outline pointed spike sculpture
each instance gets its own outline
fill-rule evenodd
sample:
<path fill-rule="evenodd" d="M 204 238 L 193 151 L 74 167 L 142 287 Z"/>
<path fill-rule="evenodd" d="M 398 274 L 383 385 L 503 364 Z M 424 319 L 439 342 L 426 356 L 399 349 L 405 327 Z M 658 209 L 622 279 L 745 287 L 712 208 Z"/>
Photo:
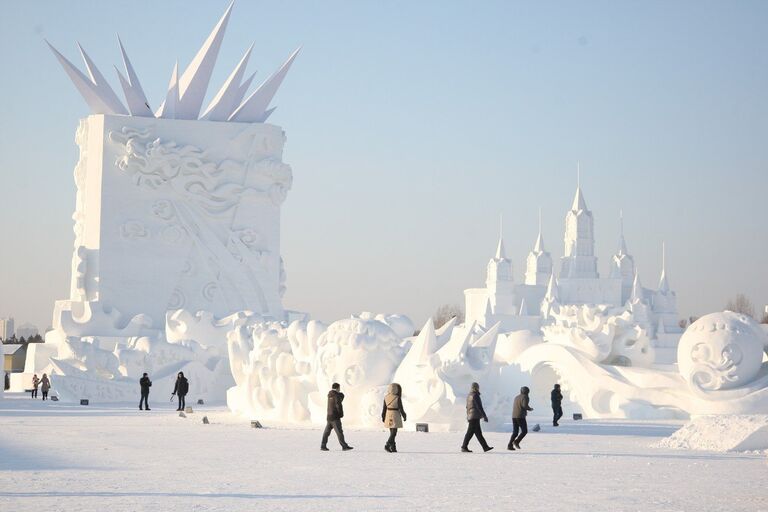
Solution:
<path fill-rule="evenodd" d="M 483 347 L 492 349 L 495 345 L 497 341 L 498 335 L 499 329 L 500 331 L 501 322 L 497 322 L 492 326 L 482 335 L 470 344 L 473 347 Z"/>
<path fill-rule="evenodd" d="M 546 300 L 551 302 L 559 300 L 558 290 L 555 281 L 554 274 L 553 272 L 550 276 L 545 297 Z"/>
<path fill-rule="evenodd" d="M 525 299 L 526 298 L 522 298 L 520 305 L 519 312 L 519 316 L 527 316 L 528 314 L 527 309 L 527 305 Z"/>
<path fill-rule="evenodd" d="M 239 105 L 246 90 L 241 91 L 241 82 L 251 53 L 254 46 L 253 43 L 247 50 L 235 68 L 224 83 L 203 114 L 200 119 L 214 121 L 226 121 L 229 117 Z"/>
<path fill-rule="evenodd" d="M 228 21 L 234 4 L 233 0 L 196 55 L 184 71 L 178 80 L 179 100 L 175 115 L 176 119 L 197 119 L 204 99 L 223 39 Z"/>
<path fill-rule="evenodd" d="M 437 349 L 437 336 L 432 318 L 429 318 L 422 329 L 403 360 L 401 366 L 418 365 L 424 365 L 428 364 L 430 357 L 434 354 Z"/>
<path fill-rule="evenodd" d="M 178 66 L 178 62 L 176 62 L 174 66 L 165 101 L 163 103 L 156 114 L 156 117 L 167 119 L 175 119 L 176 111 L 179 101 L 179 89 Z"/>
<path fill-rule="evenodd" d="M 472 321 L 472 324 L 468 325 L 465 333 L 463 334 L 459 331 L 454 330 L 450 340 L 436 352 L 442 364 L 460 363 L 464 359 L 477 323 Z"/>
<path fill-rule="evenodd" d="M 235 111 L 227 120 L 238 122 L 264 122 L 271 113 L 268 109 L 269 105 L 280 86 L 301 48 L 298 48 L 277 71 L 262 83 Z"/>
<path fill-rule="evenodd" d="M 87 77 L 59 52 L 46 40 L 46 43 L 53 53 L 65 71 L 88 105 L 92 114 L 116 114 L 127 113 L 121 103 L 116 111 L 115 106 L 109 99 L 104 96 L 104 89 L 100 87 Z"/>
<path fill-rule="evenodd" d="M 442 339 L 446 334 L 449 338 L 451 332 L 455 326 L 458 320 L 455 315 L 439 328 L 436 329 L 436 334 L 440 343 L 448 340 L 446 339 Z"/>
<path fill-rule="evenodd" d="M 128 112 L 111 87 L 92 60 L 78 42 L 77 45 L 83 59 L 92 82 L 95 84 L 101 95 L 107 104 L 112 110 L 116 114 L 128 115 Z"/>
<path fill-rule="evenodd" d="M 130 115 L 141 117 L 155 117 L 152 111 L 137 75 L 130 61 L 118 34 L 118 41 L 125 70 L 127 76 L 127 80 L 115 66 L 115 68 L 122 87 Z"/>

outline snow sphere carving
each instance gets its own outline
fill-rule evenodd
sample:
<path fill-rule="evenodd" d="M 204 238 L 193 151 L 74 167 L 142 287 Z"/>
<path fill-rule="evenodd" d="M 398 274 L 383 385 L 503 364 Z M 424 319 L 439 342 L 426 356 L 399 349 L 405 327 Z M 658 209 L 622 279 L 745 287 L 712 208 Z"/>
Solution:
<path fill-rule="evenodd" d="M 713 391 L 731 389 L 747 384 L 756 378 L 760 370 L 766 336 L 756 322 L 745 315 L 727 311 L 705 315 L 690 325 L 681 338 L 678 347 L 678 364 L 681 375 L 693 388 L 705 391 Z"/>

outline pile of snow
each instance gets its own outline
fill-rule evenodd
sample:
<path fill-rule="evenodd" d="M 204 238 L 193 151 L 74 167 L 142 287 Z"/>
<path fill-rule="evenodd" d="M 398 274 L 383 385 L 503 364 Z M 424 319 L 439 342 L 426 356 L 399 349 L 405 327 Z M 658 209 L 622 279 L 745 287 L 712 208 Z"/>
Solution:
<path fill-rule="evenodd" d="M 669 437 L 659 442 L 660 447 L 679 449 L 702 450 L 722 452 L 735 451 L 739 452 L 761 450 L 768 450 L 768 415 L 709 415 L 695 418 Z"/>

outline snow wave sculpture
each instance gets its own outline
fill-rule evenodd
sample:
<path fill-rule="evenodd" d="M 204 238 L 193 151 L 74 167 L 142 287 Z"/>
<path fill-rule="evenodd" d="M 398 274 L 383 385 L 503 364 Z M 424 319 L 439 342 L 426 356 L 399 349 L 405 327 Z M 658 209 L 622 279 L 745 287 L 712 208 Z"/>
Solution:
<path fill-rule="evenodd" d="M 316 321 L 295 321 L 291 323 L 267 322 L 241 326 L 230 332 L 228 339 L 230 364 L 236 385 L 227 392 L 227 402 L 233 412 L 249 417 L 289 423 L 324 423 L 326 414 L 326 394 L 333 382 L 340 382 L 345 393 L 345 422 L 360 426 L 379 426 L 381 401 L 390 382 L 397 381 L 404 387 L 403 398 L 411 425 L 425 420 L 438 428 L 459 428 L 465 421 L 465 401 L 471 382 L 481 380 L 488 410 L 497 412 L 490 415 L 496 424 L 505 421 L 511 395 L 500 370 L 507 364 L 493 360 L 499 325 L 486 329 L 478 326 L 456 327 L 453 320 L 437 331 L 430 319 L 416 337 L 403 338 L 400 334 L 412 332 L 412 322 L 402 315 L 380 315 L 362 314 L 328 324 Z"/>
<path fill-rule="evenodd" d="M 542 329 L 544 339 L 548 342 L 574 348 L 594 362 L 622 366 L 648 367 L 654 362 L 654 352 L 648 332 L 636 319 L 631 310 L 603 305 L 561 305 L 550 308 L 548 323 Z"/>
<path fill-rule="evenodd" d="M 523 370 L 530 373 L 535 381 L 538 373 L 559 381 L 571 400 L 581 408 L 587 417 L 649 418 L 668 417 L 675 418 L 706 414 L 749 414 L 768 410 L 768 363 L 762 363 L 763 351 L 768 344 L 768 337 L 758 324 L 747 317 L 730 312 L 707 314 L 692 324 L 682 336 L 678 351 L 679 371 L 669 367 L 645 368 L 616 366 L 595 361 L 595 350 L 578 336 L 570 343 L 549 343 L 545 328 L 545 343 L 531 347 L 521 354 L 518 361 Z M 563 318 L 557 321 L 562 323 L 567 320 Z"/>

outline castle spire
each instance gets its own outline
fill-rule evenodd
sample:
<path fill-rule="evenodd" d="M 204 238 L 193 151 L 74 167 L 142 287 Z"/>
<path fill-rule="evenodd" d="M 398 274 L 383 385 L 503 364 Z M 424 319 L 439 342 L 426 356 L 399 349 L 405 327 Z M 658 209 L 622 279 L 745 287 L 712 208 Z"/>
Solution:
<path fill-rule="evenodd" d="M 496 259 L 506 259 L 505 247 L 503 240 L 503 217 L 504 216 L 500 215 L 500 220 L 499 239 L 495 256 Z"/>
<path fill-rule="evenodd" d="M 670 289 L 668 281 L 666 274 L 666 257 L 665 242 L 662 242 L 662 267 L 658 290 L 663 293 L 669 293 Z"/>
<path fill-rule="evenodd" d="M 636 271 L 633 282 L 632 290 L 630 298 L 630 302 L 633 303 L 642 302 L 643 298 L 642 287 L 640 283 L 639 276 L 639 272 Z"/>
<path fill-rule="evenodd" d="M 538 235 L 534 247 L 534 252 L 540 253 L 544 251 L 544 248 L 542 232 L 541 207 L 539 206 L 539 214 Z"/>
<path fill-rule="evenodd" d="M 623 214 L 623 210 L 620 210 L 620 233 L 619 242 L 618 255 L 624 255 L 628 254 L 628 252 L 625 240 L 624 233 Z"/>
<path fill-rule="evenodd" d="M 587 206 L 582 192 L 580 186 L 580 163 L 577 162 L 577 188 L 576 192 L 572 206 L 572 211 L 587 210 Z"/>

